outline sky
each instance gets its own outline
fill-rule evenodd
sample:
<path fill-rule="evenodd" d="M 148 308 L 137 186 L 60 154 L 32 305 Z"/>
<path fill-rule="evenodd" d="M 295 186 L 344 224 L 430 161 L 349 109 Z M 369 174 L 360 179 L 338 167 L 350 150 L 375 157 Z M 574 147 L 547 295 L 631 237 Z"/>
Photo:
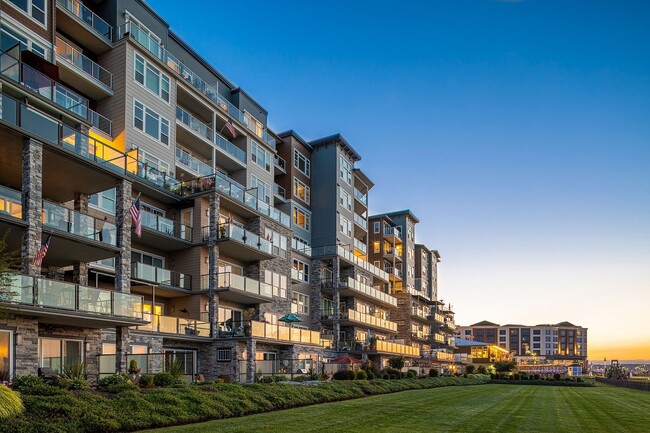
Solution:
<path fill-rule="evenodd" d="M 555 323 L 566 320 L 589 328 L 589 358 L 595 361 L 604 359 L 650 359 L 650 90 L 650 1 L 459 0 L 411 1 L 254 1 L 238 2 L 192 1 L 192 7 L 180 9 L 177 1 L 148 0 L 174 30 L 229 79 L 244 89 L 269 111 L 269 127 L 276 131 L 293 129 L 309 140 L 340 132 L 363 157 L 359 165 L 376 184 L 370 194 L 370 213 L 409 209 L 422 221 L 416 229 L 416 240 L 440 251 L 439 297 L 453 305 L 457 323 L 467 325 L 484 319 L 499 323 Z"/>

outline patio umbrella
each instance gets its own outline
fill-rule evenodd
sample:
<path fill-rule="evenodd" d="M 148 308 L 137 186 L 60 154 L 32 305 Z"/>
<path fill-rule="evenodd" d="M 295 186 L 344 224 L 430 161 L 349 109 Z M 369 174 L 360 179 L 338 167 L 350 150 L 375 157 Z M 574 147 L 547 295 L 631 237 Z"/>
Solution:
<path fill-rule="evenodd" d="M 304 320 L 292 313 L 289 313 L 282 317 L 277 320 L 280 321 L 288 323 L 302 322 Z"/>
<path fill-rule="evenodd" d="M 339 357 L 332 360 L 331 363 L 344 364 L 360 364 L 363 362 L 359 359 L 355 358 L 348 355 L 344 355 L 344 356 Z"/>

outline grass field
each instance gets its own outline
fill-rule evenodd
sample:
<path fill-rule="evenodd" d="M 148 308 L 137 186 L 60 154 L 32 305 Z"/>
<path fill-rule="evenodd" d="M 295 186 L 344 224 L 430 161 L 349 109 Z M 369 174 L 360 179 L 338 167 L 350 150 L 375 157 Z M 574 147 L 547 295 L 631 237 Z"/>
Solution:
<path fill-rule="evenodd" d="M 520 385 L 479 385 L 409 391 L 342 402 L 317 405 L 238 418 L 146 431 L 152 433 L 204 433 L 211 432 L 248 433 L 256 431 L 272 432 L 342 432 L 346 433 L 421 432 L 569 432 L 573 433 L 612 432 L 650 432 L 650 393 L 602 385 L 586 388 Z"/>

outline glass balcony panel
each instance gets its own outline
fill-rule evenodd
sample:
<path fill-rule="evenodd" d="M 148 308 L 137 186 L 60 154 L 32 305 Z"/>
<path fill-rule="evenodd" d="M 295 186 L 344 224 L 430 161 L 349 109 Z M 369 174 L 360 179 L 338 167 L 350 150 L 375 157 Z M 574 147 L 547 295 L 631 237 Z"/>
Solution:
<path fill-rule="evenodd" d="M 57 0 L 58 5 L 59 5 L 78 18 L 82 22 L 84 23 L 97 34 L 103 38 L 109 43 L 112 43 L 112 36 L 113 32 L 112 28 L 109 24 L 80 2 L 77 0 Z"/>
<path fill-rule="evenodd" d="M 0 276 L 0 280 L 7 290 L 3 293 L 0 294 L 0 300 L 10 302 L 32 305 L 34 304 L 34 278 L 29 276 L 21 275 L 6 275 L 4 276 Z"/>
<path fill-rule="evenodd" d="M 76 284 L 59 281 L 40 279 L 36 279 L 38 298 L 38 305 L 46 307 L 75 310 L 76 305 Z"/>
<path fill-rule="evenodd" d="M 215 133 L 215 143 L 223 150 L 234 158 L 240 161 L 241 163 L 246 164 L 246 153 L 242 150 L 233 144 L 228 140 L 218 133 Z"/>
<path fill-rule="evenodd" d="M 79 296 L 79 311 L 92 313 L 111 314 L 112 312 L 112 295 L 111 291 L 81 286 L 78 286 Z"/>
<path fill-rule="evenodd" d="M 21 219 L 23 218 L 22 205 L 22 193 L 18 191 L 2 186 L 0 186 L 0 213 L 4 214 L 9 215 L 15 218 Z"/>
<path fill-rule="evenodd" d="M 112 74 L 107 70 L 86 56 L 77 49 L 66 42 L 57 36 L 56 41 L 56 53 L 59 58 L 68 63 L 74 66 L 90 78 L 109 89 L 112 89 Z"/>

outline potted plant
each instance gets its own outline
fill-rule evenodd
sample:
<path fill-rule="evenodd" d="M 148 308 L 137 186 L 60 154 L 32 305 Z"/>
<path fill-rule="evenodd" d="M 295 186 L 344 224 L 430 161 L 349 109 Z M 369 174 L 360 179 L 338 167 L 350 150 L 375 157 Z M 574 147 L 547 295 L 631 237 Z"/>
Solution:
<path fill-rule="evenodd" d="M 142 369 L 138 367 L 136 359 L 132 359 L 129 363 L 128 372 L 131 376 L 132 381 L 135 382 L 139 375 Z"/>
<path fill-rule="evenodd" d="M 242 316 L 244 320 L 244 333 L 246 337 L 250 337 L 252 333 L 252 325 L 251 321 L 252 321 L 254 317 L 256 312 L 255 308 L 250 308 L 246 309 L 242 314 Z"/>

